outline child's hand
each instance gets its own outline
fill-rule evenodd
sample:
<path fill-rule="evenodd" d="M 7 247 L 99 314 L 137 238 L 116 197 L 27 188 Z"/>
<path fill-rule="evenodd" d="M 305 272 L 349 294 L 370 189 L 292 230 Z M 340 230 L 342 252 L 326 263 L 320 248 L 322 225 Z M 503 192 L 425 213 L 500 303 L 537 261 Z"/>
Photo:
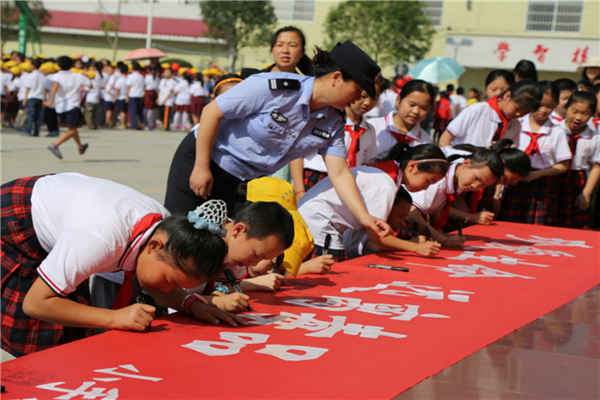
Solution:
<path fill-rule="evenodd" d="M 440 249 L 441 249 L 441 244 L 437 242 L 433 242 L 427 241 L 426 242 L 418 244 L 415 252 L 420 255 L 429 257 L 430 256 L 434 256 L 438 254 Z"/>
<path fill-rule="evenodd" d="M 330 271 L 335 261 L 332 254 L 326 254 L 326 255 L 322 255 L 309 260 L 303 263 L 302 264 L 299 272 L 303 274 L 325 274 Z"/>
<path fill-rule="evenodd" d="M 115 311 L 115 316 L 111 329 L 144 331 L 150 324 L 154 318 L 156 309 L 153 306 L 145 304 L 134 304 L 129 306 Z"/>
<path fill-rule="evenodd" d="M 213 324 L 217 324 L 221 321 L 225 322 L 232 326 L 245 325 L 249 324 L 244 319 L 234 314 L 222 310 L 216 307 L 204 304 L 199 301 L 195 301 L 190 308 L 191 313 L 194 318 L 198 320 L 208 322 Z"/>
<path fill-rule="evenodd" d="M 280 274 L 272 274 L 268 274 L 244 280 L 240 283 L 240 287 L 245 291 L 269 291 L 273 292 L 277 290 L 280 286 L 284 276 Z"/>
<path fill-rule="evenodd" d="M 247 309 L 249 302 L 249 296 L 242 293 L 235 292 L 226 296 L 225 294 L 215 296 L 213 299 L 213 302 L 215 306 L 224 311 L 231 312 L 239 312 Z"/>
<path fill-rule="evenodd" d="M 482 211 L 475 214 L 474 213 L 477 222 L 475 223 L 479 224 L 484 225 L 489 225 L 493 220 L 495 216 L 495 214 L 491 212 L 486 211 Z"/>
<path fill-rule="evenodd" d="M 427 237 L 422 235 L 417 235 L 419 236 L 414 236 L 409 240 L 412 242 L 419 244 L 427 242 Z"/>
<path fill-rule="evenodd" d="M 450 235 L 443 244 L 444 246 L 453 247 L 461 247 L 464 245 L 465 239 L 463 236 L 455 235 Z"/>
<path fill-rule="evenodd" d="M 576 205 L 578 211 L 582 211 L 587 210 L 590 206 L 590 197 L 585 195 L 582 192 L 577 198 L 575 203 L 575 207 Z"/>

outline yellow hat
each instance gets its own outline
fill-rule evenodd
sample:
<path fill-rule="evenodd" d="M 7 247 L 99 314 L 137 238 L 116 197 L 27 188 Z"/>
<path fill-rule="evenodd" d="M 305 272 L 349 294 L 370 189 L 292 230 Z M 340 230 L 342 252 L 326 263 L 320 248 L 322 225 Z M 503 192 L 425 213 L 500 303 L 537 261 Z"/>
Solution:
<path fill-rule="evenodd" d="M 214 75 L 219 75 L 221 74 L 219 70 L 215 68 L 211 68 L 210 70 L 209 68 L 209 74 Z"/>
<path fill-rule="evenodd" d="M 46 59 L 46 57 L 44 53 L 40 53 L 38 56 L 39 58 Z"/>
<path fill-rule="evenodd" d="M 24 62 L 18 65 L 21 70 L 21 71 L 26 72 L 30 72 L 32 67 L 30 62 Z"/>
<path fill-rule="evenodd" d="M 11 66 L 9 70 L 11 74 L 16 75 L 20 75 L 21 73 L 21 69 L 17 66 L 13 66 L 12 68 Z"/>
<path fill-rule="evenodd" d="M 60 66 L 56 63 L 53 64 L 54 70 L 56 72 L 57 72 L 61 70 Z"/>
<path fill-rule="evenodd" d="M 313 238 L 300 214 L 297 209 L 294 190 L 291 184 L 286 181 L 272 177 L 265 177 L 248 181 L 246 200 L 253 202 L 259 201 L 272 202 L 277 202 L 290 212 L 294 220 L 294 228 L 295 234 L 292 246 L 284 252 L 285 257 L 282 266 L 293 275 L 296 276 L 304 258 L 306 258 L 314 248 L 314 243 Z"/>
<path fill-rule="evenodd" d="M 162 63 L 161 66 L 163 69 L 168 69 L 170 68 L 170 64 L 168 63 Z"/>
<path fill-rule="evenodd" d="M 133 66 L 134 65 L 130 64 L 128 66 L 128 71 L 131 72 L 133 71 Z"/>
<path fill-rule="evenodd" d="M 202 72 L 203 75 L 210 75 L 210 70 L 208 69 L 203 69 Z"/>
<path fill-rule="evenodd" d="M 53 63 L 47 62 L 40 66 L 40 71 L 43 71 L 54 72 L 54 67 Z"/>
<path fill-rule="evenodd" d="M 6 62 L 5 65 L 6 68 L 10 68 L 17 65 L 16 61 L 12 60 L 10 60 Z"/>
<path fill-rule="evenodd" d="M 194 68 L 196 67 L 192 68 L 189 71 L 190 73 L 194 75 L 198 74 L 199 71 L 198 68 Z"/>
<path fill-rule="evenodd" d="M 11 60 L 11 56 L 8 54 L 6 54 L 2 56 L 2 60 L 7 61 Z"/>
<path fill-rule="evenodd" d="M 141 68 L 145 68 L 145 66 L 146 66 L 144 62 L 139 62 L 139 64 Z"/>
<path fill-rule="evenodd" d="M 114 61 L 110 63 L 112 65 L 110 66 L 116 67 L 117 66 L 117 62 L 114 62 Z"/>
<path fill-rule="evenodd" d="M 89 70 L 88 72 L 87 70 L 87 77 L 90 79 L 94 79 L 96 75 L 94 71 L 93 70 Z"/>
<path fill-rule="evenodd" d="M 93 54 L 89 54 L 91 55 L 88 55 L 88 59 L 95 59 L 95 56 Z"/>
<path fill-rule="evenodd" d="M 73 53 L 70 57 L 70 58 L 76 60 L 74 59 L 79 59 L 79 56 L 74 54 Z"/>
<path fill-rule="evenodd" d="M 178 74 L 181 75 L 182 75 L 186 72 L 188 72 L 188 68 L 181 68 L 178 70 Z"/>

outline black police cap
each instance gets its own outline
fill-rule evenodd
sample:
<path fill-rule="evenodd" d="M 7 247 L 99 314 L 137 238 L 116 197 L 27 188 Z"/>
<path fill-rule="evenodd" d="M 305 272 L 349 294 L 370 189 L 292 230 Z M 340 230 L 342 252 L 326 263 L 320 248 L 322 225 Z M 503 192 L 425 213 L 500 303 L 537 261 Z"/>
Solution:
<path fill-rule="evenodd" d="M 329 58 L 354 80 L 365 90 L 370 97 L 375 98 L 376 96 L 375 81 L 381 70 L 377 63 L 372 59 L 360 48 L 350 41 L 346 41 L 342 44 L 338 42 L 329 54 Z"/>

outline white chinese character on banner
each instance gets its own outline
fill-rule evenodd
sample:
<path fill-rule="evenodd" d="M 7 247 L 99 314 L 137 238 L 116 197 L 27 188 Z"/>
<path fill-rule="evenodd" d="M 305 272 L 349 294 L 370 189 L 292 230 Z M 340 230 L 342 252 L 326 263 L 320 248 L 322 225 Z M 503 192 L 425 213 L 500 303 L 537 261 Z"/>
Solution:
<path fill-rule="evenodd" d="M 317 359 L 328 351 L 329 349 L 305 346 L 285 345 L 273 344 L 275 345 L 266 345 L 264 349 L 255 351 L 255 353 L 270 355 L 285 361 L 304 361 Z M 298 354 L 298 352 L 304 352 L 304 354 Z"/>
<path fill-rule="evenodd" d="M 562 256 L 574 258 L 575 255 L 561 251 L 557 250 L 543 249 L 539 249 L 535 247 L 531 246 L 512 246 L 504 244 L 497 242 L 488 242 L 480 246 L 466 246 L 462 248 L 465 250 L 469 250 L 480 251 L 484 249 L 494 249 L 512 252 L 517 255 L 538 256 L 544 256 L 546 255 L 554 257 L 560 257 Z"/>
<path fill-rule="evenodd" d="M 116 372 L 117 369 L 122 368 L 134 372 L 139 373 L 139 370 L 129 363 L 125 365 L 120 365 L 119 367 L 94 370 L 94 372 L 103 373 L 129 378 L 144 380 L 147 380 L 155 382 L 162 380 L 163 378 L 154 377 L 150 377 L 132 374 L 120 372 Z M 93 378 L 94 380 L 107 382 L 119 380 L 122 378 Z"/>
<path fill-rule="evenodd" d="M 523 260 L 503 255 L 499 257 L 493 256 L 479 255 L 475 255 L 475 252 L 467 251 L 455 257 L 449 257 L 446 259 L 456 260 L 460 260 L 475 259 L 479 260 L 483 262 L 492 263 L 500 262 L 501 264 L 508 265 L 528 265 L 540 267 L 549 267 L 549 265 L 539 264 L 524 262 Z"/>
<path fill-rule="evenodd" d="M 528 239 L 523 239 L 509 233 L 506 237 L 522 241 L 529 242 L 533 242 L 537 246 L 557 246 L 572 247 L 589 248 L 593 247 L 586 245 L 586 242 L 581 240 L 567 240 L 559 238 L 545 238 L 538 236 L 534 235 L 530 235 Z"/>
<path fill-rule="evenodd" d="M 406 264 L 428 267 L 437 269 L 438 271 L 450 273 L 449 277 L 455 277 L 459 278 L 466 277 L 493 277 L 512 278 L 533 279 L 537 279 L 534 277 L 530 277 L 511 273 L 487 267 L 483 265 L 479 265 L 475 264 L 471 265 L 457 265 L 451 264 L 447 266 L 440 266 L 412 263 L 408 263 Z"/>
<path fill-rule="evenodd" d="M 36 386 L 37 388 L 54 391 L 62 392 L 67 394 L 54 398 L 56 399 L 68 400 L 78 396 L 82 396 L 82 399 L 98 399 L 113 400 L 118 398 L 118 389 L 111 389 L 106 393 L 103 392 L 108 389 L 99 387 L 92 388 L 97 382 L 84 382 L 78 389 L 71 389 L 59 388 L 58 386 L 63 384 L 66 382 L 56 382 Z M 91 388 L 91 390 L 86 390 Z"/>
<path fill-rule="evenodd" d="M 378 294 L 390 295 L 404 297 L 418 296 L 433 300 L 443 300 L 445 295 L 445 294 L 441 287 L 436 287 L 421 285 L 413 285 L 405 281 L 395 281 L 389 284 L 379 284 L 374 287 L 368 288 L 353 287 L 340 289 L 342 293 L 348 293 L 375 290 L 379 290 Z M 458 302 L 469 302 L 469 294 L 474 294 L 474 292 L 458 290 L 450 290 L 450 294 L 446 297 L 450 300 Z M 383 290 L 390 288 L 388 287 L 401 288 L 401 290 Z"/>

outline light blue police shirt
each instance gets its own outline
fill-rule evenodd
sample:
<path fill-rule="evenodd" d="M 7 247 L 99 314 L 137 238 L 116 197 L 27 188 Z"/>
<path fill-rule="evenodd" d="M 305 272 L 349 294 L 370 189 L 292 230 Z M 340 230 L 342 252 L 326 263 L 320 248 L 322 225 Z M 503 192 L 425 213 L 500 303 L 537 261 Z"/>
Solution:
<path fill-rule="evenodd" d="M 253 75 L 215 99 L 224 117 L 212 153 L 211 159 L 224 170 L 242 180 L 248 180 L 273 173 L 295 159 L 310 155 L 317 151 L 324 154 L 346 158 L 346 149 L 344 143 L 344 121 L 339 111 L 330 106 L 311 112 L 309 108 L 309 103 L 313 89 L 314 77 L 278 72 Z M 300 81 L 301 86 L 300 90 L 270 90 L 271 85 L 275 85 L 269 79 L 287 79 Z"/>

